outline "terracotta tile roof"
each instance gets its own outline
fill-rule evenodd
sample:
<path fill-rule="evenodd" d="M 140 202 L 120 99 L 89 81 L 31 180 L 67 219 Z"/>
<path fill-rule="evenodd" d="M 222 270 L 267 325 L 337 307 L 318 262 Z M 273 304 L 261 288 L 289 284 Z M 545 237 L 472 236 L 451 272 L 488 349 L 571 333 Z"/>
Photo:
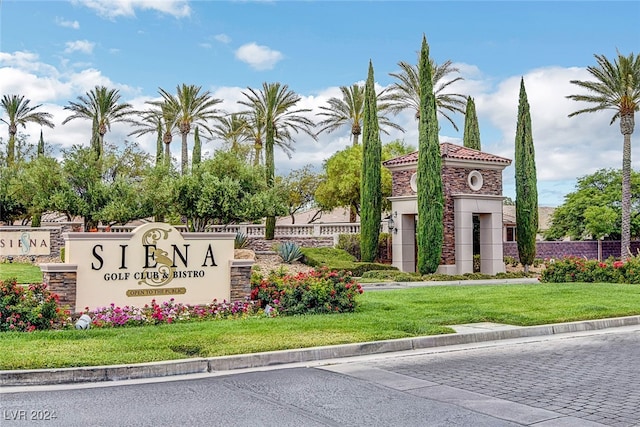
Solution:
<path fill-rule="evenodd" d="M 441 143 L 440 146 L 441 155 L 443 159 L 451 159 L 477 161 L 496 163 L 508 165 L 511 163 L 511 160 L 506 158 L 487 153 L 451 143 Z M 418 162 L 418 151 L 383 162 L 383 166 L 393 166 L 415 164 Z"/>

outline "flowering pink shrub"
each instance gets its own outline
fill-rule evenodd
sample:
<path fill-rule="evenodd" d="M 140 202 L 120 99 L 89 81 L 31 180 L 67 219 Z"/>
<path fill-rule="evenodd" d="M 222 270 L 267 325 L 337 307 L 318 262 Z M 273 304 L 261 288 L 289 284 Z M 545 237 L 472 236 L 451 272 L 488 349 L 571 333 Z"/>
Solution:
<path fill-rule="evenodd" d="M 177 303 L 173 298 L 169 301 L 159 303 L 154 299 L 150 304 L 146 304 L 142 307 L 127 306 L 123 307 L 118 307 L 113 304 L 90 311 L 87 306 L 84 312 L 92 317 L 92 327 L 107 327 L 134 326 L 166 324 L 178 322 L 212 320 L 219 319 L 244 318 L 254 316 L 264 315 L 264 311 L 252 302 L 226 302 L 218 303 L 216 299 L 212 303 L 205 305 L 193 305 Z"/>
<path fill-rule="evenodd" d="M 18 285 L 15 279 L 6 281 L 0 281 L 0 331 L 24 331 L 28 332 L 39 330 L 63 328 L 68 325 L 70 312 L 59 307 L 59 296 L 48 289 L 46 284 L 31 284 L 27 286 Z"/>
<path fill-rule="evenodd" d="M 555 260 L 549 260 L 545 261 L 545 268 L 540 277 L 540 281 L 545 282 L 559 283 L 566 282 L 588 282 L 611 283 L 625 283 L 636 284 L 640 283 L 640 255 L 630 257 L 627 261 L 615 260 L 611 258 L 603 262 L 596 261 L 573 256 Z"/>
<path fill-rule="evenodd" d="M 350 272 L 346 271 L 333 271 L 323 267 L 310 272 L 291 275 L 286 274 L 281 271 L 272 271 L 265 279 L 257 274 L 252 275 L 252 284 L 251 299 L 259 302 L 261 306 L 276 310 L 282 314 L 288 315 L 318 313 L 332 313 L 351 312 L 355 310 L 357 306 L 356 296 L 363 293 L 361 285 L 354 280 Z"/>

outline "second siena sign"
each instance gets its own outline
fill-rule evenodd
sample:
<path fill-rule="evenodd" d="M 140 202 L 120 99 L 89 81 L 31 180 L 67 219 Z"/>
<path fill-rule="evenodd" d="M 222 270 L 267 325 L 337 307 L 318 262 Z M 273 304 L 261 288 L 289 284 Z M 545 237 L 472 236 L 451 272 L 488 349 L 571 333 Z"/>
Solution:
<path fill-rule="evenodd" d="M 70 233 L 66 235 L 66 262 L 77 265 L 77 282 L 76 307 L 81 310 L 85 307 L 93 308 L 113 303 L 118 306 L 144 304 L 152 298 L 166 300 L 165 296 L 172 296 L 181 303 L 196 304 L 207 304 L 215 299 L 221 301 L 230 299 L 230 264 L 234 254 L 234 233 L 181 233 L 170 225 L 162 223 L 152 223 L 138 227 L 131 233 Z"/>

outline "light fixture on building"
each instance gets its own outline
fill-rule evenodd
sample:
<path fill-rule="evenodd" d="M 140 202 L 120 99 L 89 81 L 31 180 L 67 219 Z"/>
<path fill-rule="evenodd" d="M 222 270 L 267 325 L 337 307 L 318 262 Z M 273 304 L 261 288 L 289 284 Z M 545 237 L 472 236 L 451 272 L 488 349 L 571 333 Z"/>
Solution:
<path fill-rule="evenodd" d="M 388 218 L 388 228 L 390 233 L 392 233 L 397 234 L 397 230 L 394 218 L 397 218 L 397 211 L 394 211 L 393 215 L 390 215 Z"/>
<path fill-rule="evenodd" d="M 14 256 L 8 256 L 7 259 L 9 262 L 10 263 L 12 263 L 14 258 L 12 257 Z"/>

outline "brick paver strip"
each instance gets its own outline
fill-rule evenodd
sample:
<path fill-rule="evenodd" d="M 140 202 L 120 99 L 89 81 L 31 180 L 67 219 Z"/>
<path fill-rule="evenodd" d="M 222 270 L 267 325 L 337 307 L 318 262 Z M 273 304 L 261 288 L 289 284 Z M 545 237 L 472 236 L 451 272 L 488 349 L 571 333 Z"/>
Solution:
<path fill-rule="evenodd" d="M 470 391 L 613 426 L 640 426 L 640 333 L 626 334 L 605 334 L 591 336 L 587 343 L 576 347 L 568 339 L 551 342 L 536 342 L 505 347 L 482 348 L 443 354 L 432 354 L 414 358 L 404 364 L 381 362 L 375 366 L 427 381 Z"/>

